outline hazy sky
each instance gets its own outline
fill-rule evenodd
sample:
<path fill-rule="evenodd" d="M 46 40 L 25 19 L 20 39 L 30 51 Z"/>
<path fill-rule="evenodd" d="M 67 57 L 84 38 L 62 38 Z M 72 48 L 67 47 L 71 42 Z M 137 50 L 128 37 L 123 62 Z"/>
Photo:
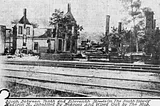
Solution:
<path fill-rule="evenodd" d="M 84 31 L 89 32 L 104 32 L 105 28 L 105 18 L 108 13 L 111 17 L 110 26 L 117 26 L 119 21 L 123 18 L 127 16 L 127 12 L 125 11 L 124 10 L 120 0 L 0 0 L 0 24 L 3 25 L 10 25 L 10 22 L 15 19 L 19 19 L 22 17 L 24 8 L 27 8 L 27 16 L 30 22 L 34 22 L 38 23 L 41 27 L 46 27 L 48 23 L 49 19 L 49 18 L 54 11 L 54 9 L 59 9 L 65 12 L 66 14 L 67 8 L 67 4 L 70 3 L 71 5 L 71 10 L 73 15 L 77 21 L 77 23 L 83 26 L 84 27 Z M 150 7 L 155 13 L 155 19 L 157 19 L 157 26 L 160 26 L 160 0 L 141 0 L 142 2 L 142 7 Z"/>

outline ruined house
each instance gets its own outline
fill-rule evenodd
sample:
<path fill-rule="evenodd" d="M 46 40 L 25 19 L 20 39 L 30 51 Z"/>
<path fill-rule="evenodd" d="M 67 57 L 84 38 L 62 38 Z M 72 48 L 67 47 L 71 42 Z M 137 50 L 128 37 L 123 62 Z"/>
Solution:
<path fill-rule="evenodd" d="M 4 35 L 2 36 L 3 46 L 4 50 L 7 46 L 5 45 L 10 45 L 9 47 L 12 48 L 10 47 L 14 48 L 14 50 L 18 49 L 22 49 L 25 46 L 27 49 L 27 51 L 31 51 L 30 50 L 37 53 L 53 53 L 51 54 L 58 53 L 76 53 L 77 51 L 77 46 L 78 32 L 76 26 L 76 21 L 71 12 L 71 6 L 72 5 L 68 4 L 68 10 L 66 14 L 63 16 L 70 19 L 70 22 L 67 24 L 65 24 L 66 32 L 61 31 L 61 25 L 59 24 L 58 28 L 52 27 L 54 28 L 47 28 L 43 33 L 36 35 L 36 31 L 41 29 L 36 28 L 38 29 L 33 28 L 32 24 L 31 24 L 27 18 L 27 11 L 25 8 L 23 16 L 16 25 L 14 25 L 13 29 L 10 29 L 12 32 L 11 36 L 7 38 L 11 39 L 8 41 L 6 41 L 7 36 L 5 35 L 8 35 L 6 31 L 6 27 L 5 26 L 1 26 L 1 35 Z M 47 50 L 50 49 L 50 51 Z"/>

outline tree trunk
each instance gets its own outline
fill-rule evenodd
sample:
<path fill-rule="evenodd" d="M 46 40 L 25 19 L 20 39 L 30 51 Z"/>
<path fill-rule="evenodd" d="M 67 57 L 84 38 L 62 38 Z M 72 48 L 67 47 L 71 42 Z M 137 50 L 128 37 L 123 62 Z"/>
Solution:
<path fill-rule="evenodd" d="M 138 37 L 135 32 L 136 31 L 135 24 L 135 18 L 136 17 L 132 16 L 133 17 L 133 21 L 134 29 L 133 33 L 136 39 L 136 52 L 140 51 L 139 50 L 138 45 Z M 131 6 L 133 2 L 133 1 L 134 0 L 131 0 Z M 133 11 L 133 7 L 131 7 L 132 9 L 132 13 Z"/>
<path fill-rule="evenodd" d="M 134 26 L 134 30 L 133 33 L 135 37 L 136 41 L 136 52 L 140 51 L 139 50 L 138 37 L 136 33 L 135 23 L 135 19 L 133 19 Z"/>

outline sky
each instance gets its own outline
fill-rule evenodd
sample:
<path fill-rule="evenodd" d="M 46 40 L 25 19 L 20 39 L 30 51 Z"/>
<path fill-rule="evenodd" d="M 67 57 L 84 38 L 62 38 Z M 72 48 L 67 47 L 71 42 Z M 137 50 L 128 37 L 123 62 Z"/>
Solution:
<path fill-rule="evenodd" d="M 122 3 L 120 0 L 0 0 L 0 25 L 5 25 L 10 26 L 11 21 L 16 19 L 20 19 L 23 15 L 23 9 L 26 8 L 27 10 L 27 17 L 31 23 L 32 22 L 38 23 L 40 28 L 46 28 L 49 23 L 49 18 L 54 11 L 55 9 L 59 9 L 65 12 L 66 14 L 67 10 L 67 4 L 70 3 L 71 5 L 71 9 L 72 13 L 78 24 L 83 26 L 85 32 L 105 32 L 105 23 L 106 15 L 110 15 L 110 27 L 114 26 L 118 26 L 118 22 L 122 21 L 123 17 L 128 17 L 128 12 L 123 8 Z M 142 7 L 149 7 L 154 11 L 155 15 L 156 16 L 154 16 L 157 21 L 157 26 L 160 26 L 160 0 L 141 0 L 142 2 Z"/>

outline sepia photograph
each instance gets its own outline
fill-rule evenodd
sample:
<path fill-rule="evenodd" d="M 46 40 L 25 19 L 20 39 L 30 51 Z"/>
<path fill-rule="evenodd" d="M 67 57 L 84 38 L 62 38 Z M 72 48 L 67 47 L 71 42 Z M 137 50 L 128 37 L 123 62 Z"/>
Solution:
<path fill-rule="evenodd" d="M 160 0 L 1 0 L 0 3 L 0 79 L 0 90 L 5 89 L 9 90 L 9 98 L 62 98 L 66 97 L 79 98 L 93 98 L 91 97 L 99 98 L 103 97 L 108 98 L 160 98 L 160 16 Z"/>

